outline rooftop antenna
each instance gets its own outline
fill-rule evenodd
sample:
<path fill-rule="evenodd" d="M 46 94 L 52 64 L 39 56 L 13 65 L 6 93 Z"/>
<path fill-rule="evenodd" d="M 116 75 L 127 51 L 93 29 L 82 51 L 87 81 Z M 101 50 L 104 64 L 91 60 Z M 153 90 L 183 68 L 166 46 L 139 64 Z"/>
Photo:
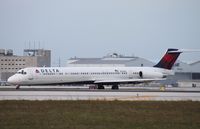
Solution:
<path fill-rule="evenodd" d="M 24 49 L 26 49 L 26 40 L 24 43 Z"/>
<path fill-rule="evenodd" d="M 29 40 L 29 50 L 31 45 L 30 41 Z"/>
<path fill-rule="evenodd" d="M 43 43 L 43 48 L 42 49 L 46 48 L 45 47 L 45 43 Z"/>
<path fill-rule="evenodd" d="M 60 67 L 61 61 L 59 56 L 59 62 L 58 66 Z"/>
<path fill-rule="evenodd" d="M 38 44 L 39 46 L 39 50 L 40 48 L 40 40 Z"/>
<path fill-rule="evenodd" d="M 35 49 L 35 40 L 34 42 L 34 51 Z"/>

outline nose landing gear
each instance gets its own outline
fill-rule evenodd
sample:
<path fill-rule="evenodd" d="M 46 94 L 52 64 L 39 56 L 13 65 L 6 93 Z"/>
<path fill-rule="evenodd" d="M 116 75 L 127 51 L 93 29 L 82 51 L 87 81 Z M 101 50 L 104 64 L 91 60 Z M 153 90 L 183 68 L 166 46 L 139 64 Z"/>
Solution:
<path fill-rule="evenodd" d="M 20 85 L 16 85 L 16 89 L 20 89 Z"/>

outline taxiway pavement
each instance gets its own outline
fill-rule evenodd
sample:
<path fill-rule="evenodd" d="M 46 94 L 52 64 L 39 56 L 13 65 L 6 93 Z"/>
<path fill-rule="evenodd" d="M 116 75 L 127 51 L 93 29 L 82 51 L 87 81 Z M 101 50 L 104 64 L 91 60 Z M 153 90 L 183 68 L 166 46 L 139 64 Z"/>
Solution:
<path fill-rule="evenodd" d="M 164 91 L 160 91 L 160 87 L 140 87 L 130 88 L 125 87 L 120 89 L 121 90 L 111 90 L 107 88 L 104 90 L 90 89 L 83 87 L 78 87 L 74 88 L 70 87 L 25 87 L 18 90 L 15 89 L 15 87 L 1 87 L 0 90 L 0 100 L 105 100 L 112 101 L 110 100 L 131 101 L 189 101 L 200 101 L 200 89 L 198 88 L 181 88 L 165 89 Z"/>

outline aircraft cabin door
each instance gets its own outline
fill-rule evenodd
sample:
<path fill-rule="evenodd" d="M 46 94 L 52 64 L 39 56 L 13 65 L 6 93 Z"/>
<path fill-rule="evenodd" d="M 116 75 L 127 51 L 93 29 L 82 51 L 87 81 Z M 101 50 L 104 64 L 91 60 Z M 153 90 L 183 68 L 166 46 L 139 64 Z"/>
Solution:
<path fill-rule="evenodd" d="M 34 79 L 33 76 L 34 73 L 30 70 L 28 71 L 29 75 L 28 73 L 28 79 L 29 81 Z"/>
<path fill-rule="evenodd" d="M 133 79 L 133 72 L 134 71 L 130 70 L 128 72 L 129 79 Z"/>

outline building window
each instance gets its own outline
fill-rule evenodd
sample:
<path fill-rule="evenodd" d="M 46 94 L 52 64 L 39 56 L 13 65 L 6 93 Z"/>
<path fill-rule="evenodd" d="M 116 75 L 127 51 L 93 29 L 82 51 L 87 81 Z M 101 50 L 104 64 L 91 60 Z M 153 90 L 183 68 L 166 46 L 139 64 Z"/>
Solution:
<path fill-rule="evenodd" d="M 192 79 L 197 80 L 199 80 L 200 78 L 200 73 L 192 73 Z"/>

